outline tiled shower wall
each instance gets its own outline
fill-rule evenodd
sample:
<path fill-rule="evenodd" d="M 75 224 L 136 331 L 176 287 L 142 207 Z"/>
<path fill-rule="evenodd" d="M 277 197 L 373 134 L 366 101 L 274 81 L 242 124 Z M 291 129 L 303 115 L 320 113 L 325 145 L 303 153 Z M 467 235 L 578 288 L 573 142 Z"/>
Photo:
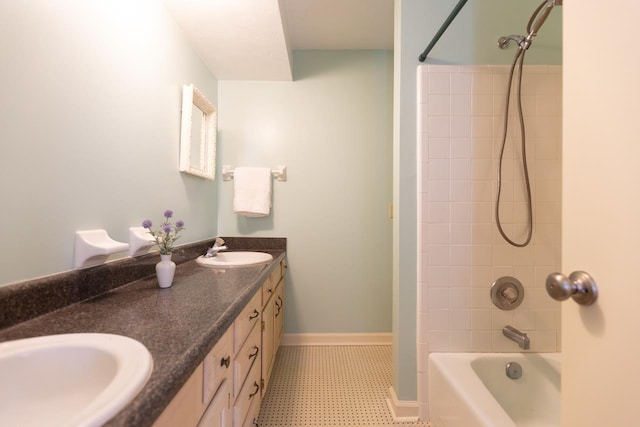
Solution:
<path fill-rule="evenodd" d="M 560 351 L 560 307 L 546 294 L 545 286 L 546 275 L 560 268 L 561 163 L 561 66 L 526 66 L 522 84 L 522 102 L 525 116 L 527 153 L 533 198 L 534 232 L 531 244 L 521 249 L 508 245 L 498 233 L 494 218 L 498 161 L 502 138 L 509 66 L 461 66 L 423 65 L 418 68 L 418 367 L 418 395 L 423 419 L 427 419 L 427 360 L 429 352 L 500 352 L 519 351 L 518 347 L 502 335 L 502 327 L 511 325 L 527 333 L 531 340 L 531 352 Z M 503 175 L 502 200 L 500 214 L 504 227 L 513 240 L 523 241 L 526 234 L 526 195 L 520 161 L 521 142 L 516 105 L 517 98 L 512 94 Z M 501 311 L 490 302 L 490 285 L 501 276 L 514 276 L 524 284 L 525 297 L 521 306 L 512 311 Z"/>

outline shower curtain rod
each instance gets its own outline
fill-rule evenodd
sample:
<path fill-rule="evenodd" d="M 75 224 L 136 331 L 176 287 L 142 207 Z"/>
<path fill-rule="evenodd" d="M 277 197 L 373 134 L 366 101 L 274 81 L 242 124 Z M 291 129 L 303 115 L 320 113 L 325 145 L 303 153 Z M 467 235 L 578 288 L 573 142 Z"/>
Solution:
<path fill-rule="evenodd" d="M 424 62 L 427 56 L 444 33 L 468 0 L 460 0 L 454 8 L 438 31 L 431 41 L 427 47 L 419 57 L 419 62 Z"/>

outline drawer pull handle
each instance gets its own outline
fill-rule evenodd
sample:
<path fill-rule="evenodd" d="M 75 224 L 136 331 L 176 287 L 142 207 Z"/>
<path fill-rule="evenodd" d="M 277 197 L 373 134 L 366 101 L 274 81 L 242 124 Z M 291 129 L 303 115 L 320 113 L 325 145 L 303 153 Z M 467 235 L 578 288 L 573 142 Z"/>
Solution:
<path fill-rule="evenodd" d="M 254 311 L 250 316 L 249 314 L 249 320 L 251 320 L 257 318 L 259 315 L 259 313 L 255 308 Z"/>
<path fill-rule="evenodd" d="M 220 366 L 222 367 L 223 366 L 227 368 L 229 368 L 230 364 L 230 356 L 225 357 L 227 358 L 222 358 L 220 362 Z"/>
<path fill-rule="evenodd" d="M 248 356 L 250 360 L 251 359 L 257 357 L 257 356 L 259 352 L 259 347 L 255 346 L 253 348 L 255 351 Z"/>
<path fill-rule="evenodd" d="M 270 292 L 270 294 L 273 293 L 273 289 L 272 288 L 268 288 L 267 290 L 269 294 Z"/>
<path fill-rule="evenodd" d="M 254 381 L 254 383 L 255 391 L 253 393 L 249 394 L 249 399 L 250 399 L 258 393 L 260 389 L 260 387 L 256 381 Z"/>

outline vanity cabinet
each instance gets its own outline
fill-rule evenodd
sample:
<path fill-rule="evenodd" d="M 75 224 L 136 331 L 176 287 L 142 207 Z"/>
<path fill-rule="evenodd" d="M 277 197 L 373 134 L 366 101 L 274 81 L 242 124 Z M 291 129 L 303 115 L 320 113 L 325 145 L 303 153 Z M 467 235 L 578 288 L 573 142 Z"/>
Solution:
<path fill-rule="evenodd" d="M 262 376 L 263 382 L 262 395 L 264 396 L 266 392 L 274 363 L 276 354 L 278 349 L 283 328 L 284 314 L 284 272 L 285 266 L 284 261 L 276 268 L 267 281 L 263 284 L 262 333 L 263 356 L 262 359 Z"/>
<path fill-rule="evenodd" d="M 233 353 L 233 326 L 227 330 L 184 385 L 153 425 L 155 427 L 196 426 L 201 427 L 231 427 L 232 418 L 229 408 L 229 386 L 232 381 L 231 368 L 231 361 Z"/>
<path fill-rule="evenodd" d="M 256 425 L 260 404 L 270 377 L 283 328 L 284 314 L 284 271 L 285 265 L 283 260 L 276 268 L 240 313 L 233 323 L 208 354 L 192 375 L 156 421 L 153 427 L 247 427 Z"/>
<path fill-rule="evenodd" d="M 234 323 L 234 346 L 237 350 L 234 360 L 233 422 L 233 427 L 241 427 L 249 414 L 255 400 L 260 400 L 260 378 L 261 338 L 260 317 L 262 296 L 259 290 Z"/>

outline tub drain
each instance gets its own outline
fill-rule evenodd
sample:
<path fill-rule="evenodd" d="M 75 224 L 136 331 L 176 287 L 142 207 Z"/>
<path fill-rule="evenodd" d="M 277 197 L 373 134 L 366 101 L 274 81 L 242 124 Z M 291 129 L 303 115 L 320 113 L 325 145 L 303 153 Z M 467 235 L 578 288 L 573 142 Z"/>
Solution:
<path fill-rule="evenodd" d="M 508 378 L 513 379 L 517 379 L 521 378 L 522 374 L 522 368 L 520 364 L 516 362 L 510 362 L 506 364 L 506 368 L 505 371 Z"/>

